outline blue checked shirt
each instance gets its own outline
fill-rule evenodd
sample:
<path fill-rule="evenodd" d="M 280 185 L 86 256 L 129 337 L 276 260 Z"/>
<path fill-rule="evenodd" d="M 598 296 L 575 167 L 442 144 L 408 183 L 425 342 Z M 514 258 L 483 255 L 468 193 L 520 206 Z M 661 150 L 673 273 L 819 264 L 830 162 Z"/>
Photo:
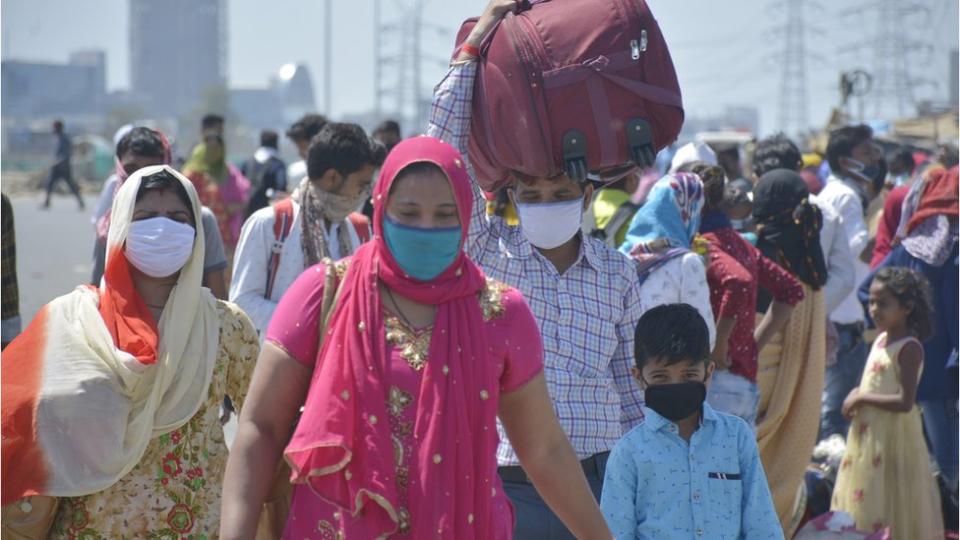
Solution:
<path fill-rule="evenodd" d="M 539 324 L 545 352 L 545 376 L 557 415 L 580 459 L 612 449 L 621 436 L 643 419 L 642 398 L 629 371 L 633 363 L 634 329 L 641 312 L 635 266 L 630 260 L 596 240 L 584 238 L 578 261 L 562 275 L 523 236 L 519 227 L 510 227 L 500 218 L 486 215 L 484 200 L 478 185 L 466 248 L 470 257 L 482 267 L 486 274 L 522 291 Z M 454 65 L 436 90 L 427 134 L 451 143 L 467 158 L 472 94 L 476 72 L 476 61 Z M 501 441 L 497 454 L 499 465 L 515 465 L 519 463 L 502 427 L 497 423 Z M 475 178 L 472 167 L 466 162 L 471 178 Z"/>
<path fill-rule="evenodd" d="M 648 409 L 644 422 L 632 430 L 616 445 L 607 462 L 601 508 L 615 538 L 619 540 L 760 539 L 784 539 L 783 534 L 760 459 L 753 430 L 740 418 L 717 412 L 705 402 L 701 426 L 691 437 L 689 444 L 681 437 L 675 424 Z"/>

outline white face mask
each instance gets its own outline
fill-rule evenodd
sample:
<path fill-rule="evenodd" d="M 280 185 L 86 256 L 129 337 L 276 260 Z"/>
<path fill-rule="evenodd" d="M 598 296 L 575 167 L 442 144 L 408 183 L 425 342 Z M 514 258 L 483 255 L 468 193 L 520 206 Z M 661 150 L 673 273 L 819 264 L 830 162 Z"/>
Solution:
<path fill-rule="evenodd" d="M 531 244 L 542 249 L 552 249 L 560 246 L 571 239 L 581 229 L 583 206 L 583 196 L 573 200 L 559 202 L 526 204 L 516 203 L 521 229 L 524 235 Z"/>
<path fill-rule="evenodd" d="M 156 278 L 171 276 L 183 268 L 192 253 L 196 230 L 188 224 L 180 223 L 165 217 L 156 217 L 132 222 L 130 226 L 125 246 L 125 255 L 131 264 L 146 275 Z"/>

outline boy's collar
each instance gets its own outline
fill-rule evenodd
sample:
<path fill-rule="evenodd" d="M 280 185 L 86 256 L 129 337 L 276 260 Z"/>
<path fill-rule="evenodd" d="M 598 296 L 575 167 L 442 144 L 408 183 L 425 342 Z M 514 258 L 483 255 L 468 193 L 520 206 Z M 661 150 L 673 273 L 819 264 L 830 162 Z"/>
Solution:
<path fill-rule="evenodd" d="M 677 429 L 677 424 L 671 420 L 667 419 L 648 407 L 644 407 L 645 420 L 644 421 L 649 427 L 655 431 L 660 431 L 664 429 L 669 429 L 670 425 Z M 714 423 L 718 420 L 718 416 L 715 410 L 705 401 L 702 405 L 700 419 L 700 427 L 706 422 Z"/>

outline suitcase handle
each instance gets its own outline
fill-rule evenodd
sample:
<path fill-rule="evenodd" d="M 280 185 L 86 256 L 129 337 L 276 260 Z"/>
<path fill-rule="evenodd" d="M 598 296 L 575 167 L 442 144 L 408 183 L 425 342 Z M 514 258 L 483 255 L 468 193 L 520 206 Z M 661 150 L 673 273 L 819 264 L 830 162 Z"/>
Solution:
<path fill-rule="evenodd" d="M 584 133 L 578 130 L 574 129 L 565 133 L 562 142 L 562 148 L 564 168 L 568 176 L 573 180 L 579 183 L 585 181 L 588 173 L 587 166 L 587 139 Z"/>

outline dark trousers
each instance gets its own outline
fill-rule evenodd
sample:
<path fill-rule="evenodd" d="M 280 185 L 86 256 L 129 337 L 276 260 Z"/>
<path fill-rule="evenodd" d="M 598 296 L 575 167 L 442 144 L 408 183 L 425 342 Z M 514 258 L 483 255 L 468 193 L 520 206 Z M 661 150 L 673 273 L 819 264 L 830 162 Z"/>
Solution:
<path fill-rule="evenodd" d="M 863 339 L 863 325 L 859 324 L 835 324 L 838 333 L 839 345 L 836 361 L 833 365 L 827 366 L 825 376 L 825 384 L 822 400 L 820 431 L 820 441 L 834 434 L 846 435 L 850 423 L 843 417 L 841 411 L 843 403 L 851 390 L 859 385 L 869 352 Z"/>
<path fill-rule="evenodd" d="M 503 482 L 504 490 L 514 506 L 516 515 L 515 538 L 525 540 L 576 540 L 574 536 L 548 507 L 520 467 L 499 467 L 498 472 Z M 600 501 L 606 464 L 610 452 L 603 452 L 581 461 L 582 468 L 596 500 Z"/>
<path fill-rule="evenodd" d="M 56 187 L 57 183 L 61 180 L 67 183 L 68 187 L 79 202 L 81 208 L 85 206 L 77 183 L 73 180 L 71 170 L 69 166 L 53 166 L 50 170 L 47 182 L 45 206 L 49 206 L 52 194 Z"/>

